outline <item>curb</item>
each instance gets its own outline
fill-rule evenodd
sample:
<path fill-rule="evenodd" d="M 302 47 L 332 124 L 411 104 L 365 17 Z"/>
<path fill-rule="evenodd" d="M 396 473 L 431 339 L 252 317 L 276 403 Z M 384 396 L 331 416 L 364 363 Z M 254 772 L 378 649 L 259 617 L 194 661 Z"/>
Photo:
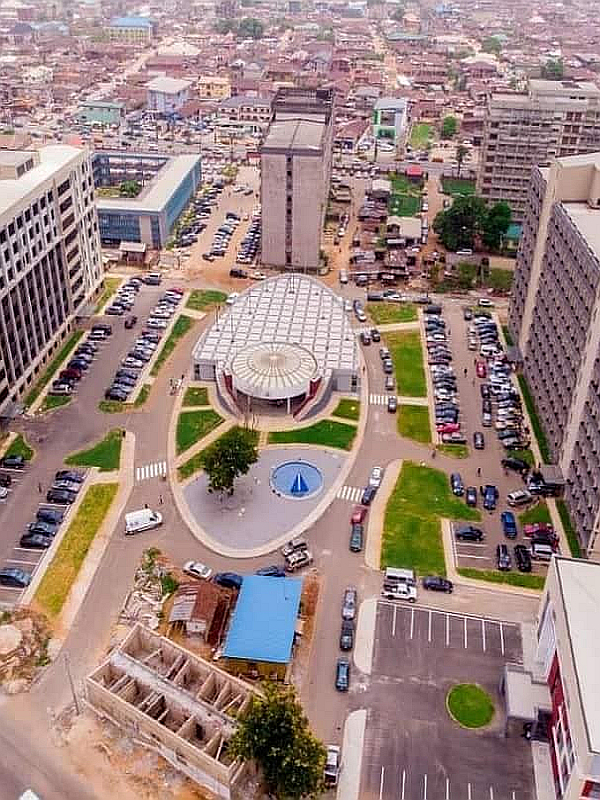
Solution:
<path fill-rule="evenodd" d="M 367 537 L 365 552 L 365 562 L 369 568 L 380 572 L 381 547 L 384 525 L 385 508 L 398 479 L 403 465 L 403 459 L 390 462 L 386 467 L 384 477 L 373 502 L 368 516 Z"/>

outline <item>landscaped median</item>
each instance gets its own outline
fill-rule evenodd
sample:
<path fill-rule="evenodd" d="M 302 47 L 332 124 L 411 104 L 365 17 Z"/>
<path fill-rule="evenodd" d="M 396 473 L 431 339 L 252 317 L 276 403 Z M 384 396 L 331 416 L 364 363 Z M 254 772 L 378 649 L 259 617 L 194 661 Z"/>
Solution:
<path fill-rule="evenodd" d="M 388 333 L 384 336 L 385 343 L 390 351 L 395 373 L 399 395 L 410 397 L 427 397 L 427 389 L 420 335 L 418 331 L 405 331 Z"/>
<path fill-rule="evenodd" d="M 72 395 L 61 395 L 47 394 L 44 399 L 40 409 L 41 413 L 57 409 L 68 404 L 72 400 Z"/>
<path fill-rule="evenodd" d="M 482 518 L 478 510 L 469 507 L 451 493 L 446 473 L 433 468 L 421 466 L 413 462 L 405 462 L 386 507 L 383 530 L 381 556 L 381 568 L 390 567 L 414 568 L 421 575 L 432 574 L 445 575 L 446 571 L 441 529 L 441 518 L 478 521 Z"/>
<path fill-rule="evenodd" d="M 431 441 L 431 428 L 430 424 L 429 411 L 427 406 L 400 404 L 398 410 L 398 416 L 397 420 L 398 432 L 403 437 L 408 438 L 423 444 L 429 444 Z"/>
<path fill-rule="evenodd" d="M 551 459 L 550 450 L 545 432 L 538 416 L 534 400 L 524 375 L 518 374 L 518 380 L 519 384 L 531 422 L 533 430 L 540 452 L 541 457 L 544 463 L 550 463 Z"/>
<path fill-rule="evenodd" d="M 180 412 L 177 422 L 176 435 L 176 445 L 177 455 L 181 454 L 187 450 L 211 432 L 223 422 L 223 418 L 215 411 L 211 408 Z"/>
<path fill-rule="evenodd" d="M 193 290 L 190 294 L 185 307 L 192 310 L 201 311 L 208 311 L 216 306 L 224 303 L 227 299 L 227 295 L 221 291 L 213 290 Z"/>
<path fill-rule="evenodd" d="M 324 420 L 304 428 L 299 427 L 283 431 L 273 431 L 268 434 L 268 444 L 309 444 L 346 450 L 350 450 L 357 432 L 357 426 L 349 424 L 330 420 Z"/>
<path fill-rule="evenodd" d="M 240 429 L 240 426 L 234 426 L 223 434 L 210 445 L 197 453 L 180 466 L 177 471 L 179 481 L 184 481 L 203 469 L 204 461 L 207 452 L 215 443 L 223 440 L 227 441 L 227 437 L 231 436 L 234 437 Z M 259 431 L 248 429 L 242 429 L 247 431 L 248 435 L 252 437 L 251 440 L 255 447 L 258 443 Z"/>
<path fill-rule="evenodd" d="M 436 445 L 436 449 L 442 453 L 450 457 L 462 459 L 463 458 L 467 458 L 469 454 L 469 447 L 465 444 L 453 443 L 444 443 Z"/>
<path fill-rule="evenodd" d="M 494 570 L 481 570 L 473 568 L 457 568 L 457 573 L 463 577 L 487 582 L 507 585 L 535 590 L 542 591 L 545 583 L 545 575 L 528 574 L 517 572 L 506 572 Z"/>
<path fill-rule="evenodd" d="M 378 325 L 416 322 L 418 319 L 417 308 L 414 304 L 406 303 L 371 302 L 367 304 L 366 309 L 374 323 Z"/>
<path fill-rule="evenodd" d="M 72 466 L 91 467 L 98 467 L 100 471 L 113 471 L 119 469 L 121 452 L 124 435 L 124 431 L 120 429 L 113 429 L 100 441 L 89 449 L 76 452 L 66 458 L 65 463 Z"/>
<path fill-rule="evenodd" d="M 205 406 L 209 405 L 208 390 L 206 387 L 188 387 L 185 392 L 182 402 L 182 407 L 190 407 Z"/>
<path fill-rule="evenodd" d="M 181 314 L 176 320 L 170 333 L 152 366 L 150 373 L 151 376 L 156 376 L 163 365 L 171 355 L 181 338 L 185 336 L 195 323 L 195 320 L 185 315 Z"/>
<path fill-rule="evenodd" d="M 110 299 L 116 292 L 122 282 L 122 278 L 116 277 L 105 277 L 103 283 L 103 290 L 98 299 L 94 314 L 99 314 Z"/>
<path fill-rule="evenodd" d="M 30 461 L 36 452 L 31 448 L 22 434 L 18 434 L 13 440 L 3 455 L 5 456 L 22 456 L 25 461 Z"/>
<path fill-rule="evenodd" d="M 56 355 L 52 360 L 38 381 L 26 397 L 24 402 L 26 407 L 31 406 L 37 399 L 44 389 L 52 379 L 69 354 L 75 347 L 80 338 L 83 336 L 83 331 L 74 331 L 66 341 Z"/>
<path fill-rule="evenodd" d="M 117 493 L 118 483 L 100 483 L 89 487 L 73 519 L 70 523 L 34 595 L 34 604 L 50 617 L 54 618 L 59 615 L 91 545 L 103 522 Z"/>
<path fill-rule="evenodd" d="M 360 401 L 349 398 L 342 398 L 332 413 L 333 416 L 354 421 L 358 421 L 360 414 Z"/>

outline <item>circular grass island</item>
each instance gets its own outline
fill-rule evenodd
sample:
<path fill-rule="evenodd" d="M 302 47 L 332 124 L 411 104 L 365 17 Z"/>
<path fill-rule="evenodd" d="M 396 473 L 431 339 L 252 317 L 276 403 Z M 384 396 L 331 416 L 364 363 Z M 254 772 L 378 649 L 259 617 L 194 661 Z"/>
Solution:
<path fill-rule="evenodd" d="M 448 693 L 446 700 L 447 709 L 452 719 L 465 728 L 474 729 L 488 725 L 494 717 L 495 710 L 493 701 L 490 695 L 477 684 L 456 684 Z"/>

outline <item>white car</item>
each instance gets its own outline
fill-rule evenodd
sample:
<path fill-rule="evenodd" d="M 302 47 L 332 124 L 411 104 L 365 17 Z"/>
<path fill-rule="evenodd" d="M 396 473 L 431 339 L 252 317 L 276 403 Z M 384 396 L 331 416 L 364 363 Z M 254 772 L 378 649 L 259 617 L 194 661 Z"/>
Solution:
<path fill-rule="evenodd" d="M 264 280 L 268 277 L 265 274 L 259 271 L 255 271 L 250 274 L 250 278 L 254 280 Z"/>
<path fill-rule="evenodd" d="M 200 579 L 208 580 L 212 575 L 212 569 L 200 562 L 192 561 L 188 561 L 183 566 L 183 571 L 190 576 Z"/>
<path fill-rule="evenodd" d="M 483 307 L 494 307 L 494 302 L 488 298 L 483 297 L 485 298 L 479 298 L 478 301 L 478 306 Z"/>
<path fill-rule="evenodd" d="M 167 328 L 168 323 L 163 319 L 159 319 L 154 317 L 150 317 L 147 322 L 147 326 L 150 328 L 163 329 Z"/>
<path fill-rule="evenodd" d="M 376 466 L 372 468 L 369 480 L 369 486 L 373 486 L 378 488 L 381 484 L 384 472 L 383 468 L 379 466 Z"/>
<path fill-rule="evenodd" d="M 233 292 L 228 295 L 225 303 L 232 306 L 240 295 L 238 292 Z"/>
<path fill-rule="evenodd" d="M 0 500 L 6 499 L 8 495 L 8 489 L 5 487 L 0 487 Z"/>
<path fill-rule="evenodd" d="M 340 768 L 340 747 L 336 745 L 327 745 L 327 754 L 324 772 L 324 777 L 326 785 L 330 787 L 335 787 L 338 783 Z"/>

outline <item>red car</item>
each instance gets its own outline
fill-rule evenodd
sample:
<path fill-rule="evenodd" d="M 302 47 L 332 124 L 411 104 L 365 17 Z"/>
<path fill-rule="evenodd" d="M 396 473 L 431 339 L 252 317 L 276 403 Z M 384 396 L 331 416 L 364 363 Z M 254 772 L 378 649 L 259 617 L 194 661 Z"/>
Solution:
<path fill-rule="evenodd" d="M 558 540 L 558 537 L 552 525 L 547 523 L 533 523 L 531 524 L 527 524 L 523 526 L 523 532 L 526 537 L 531 537 L 538 533 L 550 536 L 554 539 Z"/>
<path fill-rule="evenodd" d="M 438 424 L 437 429 L 438 433 L 454 433 L 460 431 L 460 424 L 456 423 L 446 422 L 447 423 Z"/>
<path fill-rule="evenodd" d="M 480 378 L 485 379 L 487 374 L 487 371 L 485 362 L 481 361 L 477 361 L 476 365 L 476 369 L 477 375 Z"/>
<path fill-rule="evenodd" d="M 351 524 L 361 524 L 366 516 L 368 509 L 363 506 L 355 506 L 351 518 Z"/>

